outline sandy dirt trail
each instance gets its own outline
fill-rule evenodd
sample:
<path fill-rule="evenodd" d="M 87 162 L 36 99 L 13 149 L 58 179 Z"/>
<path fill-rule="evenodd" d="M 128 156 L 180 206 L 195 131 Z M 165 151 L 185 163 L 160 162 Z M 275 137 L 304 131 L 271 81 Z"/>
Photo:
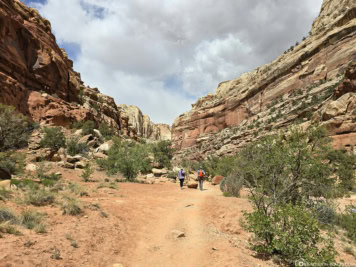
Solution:
<path fill-rule="evenodd" d="M 185 189 L 181 191 L 173 192 L 171 197 L 175 200 L 167 205 L 165 210 L 161 212 L 161 220 L 151 223 L 144 237 L 138 242 L 137 247 L 132 257 L 131 266 L 139 267 L 148 266 L 190 266 L 194 267 L 207 266 L 212 259 L 213 245 L 210 235 L 206 231 L 207 227 L 207 223 L 203 215 L 202 208 L 207 198 L 217 194 L 217 189 L 210 185 L 205 184 L 205 190 L 201 191 L 197 190 Z M 185 233 L 185 237 L 177 238 L 171 231 L 177 230 Z"/>

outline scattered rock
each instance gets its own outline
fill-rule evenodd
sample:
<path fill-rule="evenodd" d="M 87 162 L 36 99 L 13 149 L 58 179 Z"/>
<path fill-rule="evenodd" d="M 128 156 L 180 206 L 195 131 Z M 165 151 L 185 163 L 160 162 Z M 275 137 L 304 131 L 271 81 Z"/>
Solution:
<path fill-rule="evenodd" d="M 159 177 L 168 173 L 168 170 L 166 169 L 158 169 L 154 168 L 153 167 L 152 172 L 154 175 L 154 176 Z"/>
<path fill-rule="evenodd" d="M 79 159 L 71 156 L 69 154 L 66 159 L 67 162 L 70 163 L 74 164 L 75 163 L 79 161 Z"/>
<path fill-rule="evenodd" d="M 112 146 L 113 146 L 114 142 L 111 140 L 107 142 L 106 142 L 99 146 L 96 150 L 96 152 L 103 152 L 101 153 L 107 154 L 107 153 Z"/>
<path fill-rule="evenodd" d="M 221 176 L 215 176 L 212 180 L 212 185 L 216 185 L 220 184 L 220 183 L 223 179 L 225 177 Z"/>
<path fill-rule="evenodd" d="M 93 154 L 93 157 L 96 159 L 106 159 L 108 156 L 103 153 L 99 152 L 97 152 Z"/>
<path fill-rule="evenodd" d="M 77 136 L 81 136 L 83 131 L 82 129 L 78 129 L 80 130 L 76 130 L 74 134 L 75 135 Z"/>
<path fill-rule="evenodd" d="M 80 161 L 81 162 L 76 162 L 75 164 L 75 168 L 82 169 L 84 169 L 86 165 L 85 163 Z"/>
<path fill-rule="evenodd" d="M 181 231 L 177 230 L 172 230 L 171 232 L 171 236 L 174 238 L 181 238 L 185 237 L 185 233 Z"/>
<path fill-rule="evenodd" d="M 155 176 L 155 175 L 151 173 L 152 174 L 147 174 L 146 178 L 148 179 L 156 177 Z"/>
<path fill-rule="evenodd" d="M 4 187 L 5 188 L 11 188 L 11 180 L 0 180 L 0 188 Z"/>
<path fill-rule="evenodd" d="M 79 139 L 78 143 L 83 143 L 88 144 L 88 142 L 94 140 L 94 136 L 90 134 L 85 136 L 84 136 Z"/>

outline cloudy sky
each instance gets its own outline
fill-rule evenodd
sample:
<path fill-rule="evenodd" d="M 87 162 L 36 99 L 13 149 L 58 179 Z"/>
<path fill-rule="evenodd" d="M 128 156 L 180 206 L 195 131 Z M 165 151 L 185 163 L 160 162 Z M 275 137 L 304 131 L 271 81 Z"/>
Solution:
<path fill-rule="evenodd" d="M 26 4 L 37 8 L 43 16 L 49 19 L 60 47 L 64 47 L 74 62 L 74 69 L 80 73 L 86 85 L 99 88 L 101 92 L 114 97 L 117 104 L 136 105 L 155 122 L 172 123 L 175 118 L 189 109 L 198 98 L 215 91 L 218 83 L 235 78 L 244 73 L 271 61 L 309 33 L 314 19 L 318 14 L 323 0 L 136 0 L 23 0 Z"/>

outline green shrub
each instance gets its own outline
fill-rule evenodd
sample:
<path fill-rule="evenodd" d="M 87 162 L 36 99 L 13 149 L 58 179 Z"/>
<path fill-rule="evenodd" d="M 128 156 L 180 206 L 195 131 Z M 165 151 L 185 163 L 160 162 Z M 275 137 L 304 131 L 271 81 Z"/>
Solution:
<path fill-rule="evenodd" d="M 3 187 L 0 187 L 0 201 L 6 201 L 6 200 L 11 198 L 12 196 L 12 192 Z"/>
<path fill-rule="evenodd" d="M 15 175 L 21 174 L 24 172 L 24 168 L 26 155 L 21 153 L 5 152 L 0 152 L 0 168 L 4 169 L 10 173 L 11 174 L 17 174 Z"/>
<path fill-rule="evenodd" d="M 87 163 L 84 168 L 82 173 L 81 176 L 82 177 L 84 182 L 88 182 L 90 180 L 91 176 L 94 172 L 94 170 L 91 166 L 90 163 Z"/>
<path fill-rule="evenodd" d="M 110 127 L 107 123 L 103 122 L 104 123 L 100 123 L 99 128 L 100 129 L 98 129 L 105 139 L 106 140 L 110 140 L 113 136 L 117 135 L 116 134 L 112 127 Z"/>
<path fill-rule="evenodd" d="M 28 229 L 33 229 L 38 226 L 41 222 L 42 218 L 42 215 L 34 211 L 28 210 L 24 210 L 26 211 L 22 211 L 20 217 L 20 221 L 21 225 L 22 225 Z"/>
<path fill-rule="evenodd" d="M 88 153 L 89 152 L 89 148 L 87 144 L 85 143 L 78 143 L 79 139 L 77 137 L 73 137 L 68 140 L 67 141 L 67 152 L 70 156 L 74 156 L 80 154 L 84 155 Z"/>
<path fill-rule="evenodd" d="M 56 127 L 50 128 L 47 127 L 43 129 L 44 135 L 43 139 L 41 140 L 40 145 L 43 147 L 49 148 L 54 151 L 56 151 L 60 149 L 58 148 L 65 147 L 66 142 L 65 137 L 60 127 Z"/>
<path fill-rule="evenodd" d="M 75 216 L 79 215 L 84 212 L 83 211 L 79 204 L 77 200 L 72 198 L 67 198 L 62 205 L 61 208 L 63 212 L 62 214 L 65 215 Z"/>
<path fill-rule="evenodd" d="M 148 149 L 146 145 L 132 142 L 121 142 L 119 138 L 114 138 L 114 144 L 108 152 L 108 158 L 97 161 L 99 166 L 103 169 L 107 171 L 108 175 L 114 175 L 119 172 L 124 175 L 127 179 L 132 180 L 136 177 L 139 172 L 144 173 L 150 172 L 152 168 L 150 164 Z"/>
<path fill-rule="evenodd" d="M 27 145 L 29 136 L 30 136 L 34 127 L 34 124 L 30 123 L 26 117 L 21 114 L 17 113 L 15 108 L 13 107 L 0 104 L 0 153 L 8 150 L 13 149 L 21 148 Z"/>
<path fill-rule="evenodd" d="M 235 179 L 235 176 L 226 176 L 228 177 L 224 177 L 222 181 L 220 183 L 220 190 L 225 194 L 229 196 L 240 197 L 240 190 L 242 189 L 243 185 L 243 183 L 241 179 Z"/>
<path fill-rule="evenodd" d="M 30 204 L 36 206 L 44 206 L 53 204 L 55 200 L 55 198 L 54 194 L 44 189 L 40 189 L 34 190 L 36 189 L 31 189 L 30 191 L 26 192 L 24 197 L 24 201 L 26 204 Z"/>
<path fill-rule="evenodd" d="M 0 223 L 9 222 L 13 223 L 13 224 L 18 222 L 18 218 L 17 217 L 11 210 L 6 207 L 0 207 Z"/>
<path fill-rule="evenodd" d="M 246 222 L 244 226 L 246 230 L 254 234 L 255 238 L 251 243 L 252 249 L 260 253 L 271 256 L 276 254 L 287 263 L 293 265 L 298 260 L 302 259 L 309 263 L 319 263 L 328 264 L 335 263 L 336 252 L 333 246 L 332 240 L 323 238 L 320 232 L 317 221 L 313 216 L 312 212 L 302 205 L 297 205 L 285 204 L 287 205 L 276 206 L 272 213 L 268 217 L 264 212 L 257 210 L 251 213 L 244 213 Z"/>
<path fill-rule="evenodd" d="M 346 230 L 346 236 L 351 240 L 356 241 L 356 212 L 354 212 L 352 211 L 356 209 L 356 207 L 352 205 L 348 205 L 345 210 L 345 212 L 339 215 L 337 224 L 341 226 L 342 228 Z"/>
<path fill-rule="evenodd" d="M 159 142 L 153 146 L 153 150 L 154 158 L 155 162 L 159 163 L 162 166 L 169 168 L 171 167 L 171 159 L 173 158 L 173 154 L 174 150 L 171 147 L 171 142 L 169 141 L 164 140 Z"/>
<path fill-rule="evenodd" d="M 94 130 L 96 127 L 96 125 L 94 121 L 88 120 L 87 122 L 86 120 L 82 127 L 82 134 L 85 135 L 94 134 Z"/>
<path fill-rule="evenodd" d="M 342 196 L 345 192 L 344 184 L 338 184 L 333 174 L 342 168 L 338 162 L 327 161 L 328 154 L 334 149 L 330 146 L 330 140 L 325 129 L 313 127 L 304 132 L 297 128 L 292 129 L 290 136 L 267 136 L 241 150 L 236 160 L 235 168 L 229 179 L 242 180 L 242 184 L 248 187 L 254 198 L 253 201 L 259 209 L 266 209 L 267 214 L 276 205 L 280 203 L 290 203 L 294 204 L 303 200 L 313 197 L 323 197 L 327 199 L 336 196 Z M 346 179 L 354 180 L 353 174 Z"/>
<path fill-rule="evenodd" d="M 21 232 L 16 229 L 16 227 L 15 227 L 8 222 L 4 222 L 6 223 L 0 223 L 0 233 L 4 233 L 16 235 L 21 235 Z"/>

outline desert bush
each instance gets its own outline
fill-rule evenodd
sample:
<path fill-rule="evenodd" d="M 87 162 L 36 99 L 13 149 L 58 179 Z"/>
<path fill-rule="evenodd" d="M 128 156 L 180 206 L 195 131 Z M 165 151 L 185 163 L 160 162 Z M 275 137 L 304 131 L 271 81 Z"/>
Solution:
<path fill-rule="evenodd" d="M 336 208 L 335 204 L 330 201 L 326 200 L 318 200 L 316 201 L 311 201 L 306 205 L 309 209 L 314 211 L 314 216 L 320 223 L 330 225 L 334 225 L 337 219 L 337 215 Z"/>
<path fill-rule="evenodd" d="M 84 182 L 88 182 L 90 180 L 91 176 L 94 172 L 94 170 L 91 166 L 90 163 L 87 163 L 84 168 L 82 172 L 81 177 L 82 177 Z"/>
<path fill-rule="evenodd" d="M 30 204 L 36 206 L 44 206 L 49 205 L 54 203 L 55 199 L 55 195 L 51 192 L 48 191 L 44 189 L 32 189 L 28 191 L 27 191 L 24 196 L 24 203 L 26 204 Z"/>
<path fill-rule="evenodd" d="M 6 201 L 6 200 L 11 198 L 12 196 L 12 192 L 3 187 L 0 187 L 0 201 Z"/>
<path fill-rule="evenodd" d="M 23 147 L 27 145 L 29 136 L 30 136 L 34 128 L 34 124 L 30 123 L 26 117 L 18 113 L 14 107 L 4 105 L 0 103 L 0 153 L 11 149 L 15 149 Z"/>
<path fill-rule="evenodd" d="M 60 127 L 56 127 L 50 128 L 47 127 L 43 129 L 44 136 L 40 143 L 41 146 L 46 148 L 50 148 L 51 150 L 56 151 L 60 149 L 58 148 L 65 147 L 66 141 L 65 137 Z"/>
<path fill-rule="evenodd" d="M 18 218 L 17 217 L 11 210 L 6 207 L 0 207 L 0 223 L 9 222 L 13 223 L 13 224 L 18 222 Z"/>
<path fill-rule="evenodd" d="M 112 127 L 111 127 L 106 123 L 104 122 L 99 124 L 99 129 L 98 129 L 105 139 L 106 140 L 110 140 L 113 136 L 117 135 L 116 134 Z"/>
<path fill-rule="evenodd" d="M 108 152 L 108 158 L 97 161 L 99 166 L 103 169 L 107 171 L 108 175 L 114 175 L 120 172 L 125 177 L 130 180 L 132 180 L 136 177 L 139 172 L 144 173 L 150 172 L 152 168 L 148 156 L 148 150 L 146 145 L 136 143 L 132 142 L 121 142 L 121 140 L 117 138 L 114 138 L 114 144 Z"/>
<path fill-rule="evenodd" d="M 73 198 L 67 198 L 61 206 L 62 212 L 63 215 L 67 215 L 74 216 L 81 215 L 79 214 L 83 213 L 82 209 L 79 204 L 77 200 Z"/>
<path fill-rule="evenodd" d="M 0 152 L 0 168 L 7 170 L 10 174 L 17 174 L 15 175 L 22 174 L 24 171 L 25 161 L 26 155 L 22 153 L 6 152 Z"/>
<path fill-rule="evenodd" d="M 21 235 L 21 232 L 16 229 L 16 227 L 15 227 L 8 222 L 3 222 L 5 223 L 0 223 L 0 233 L 4 233 L 16 235 Z M 0 236 L 1 238 L 1 234 Z"/>
<path fill-rule="evenodd" d="M 350 205 L 349 204 L 346 208 L 344 213 L 338 215 L 337 222 L 337 224 L 341 226 L 342 228 L 346 230 L 346 236 L 351 240 L 356 241 L 356 206 Z"/>
<path fill-rule="evenodd" d="M 235 179 L 235 176 L 233 176 L 229 175 L 229 176 L 223 178 L 223 179 L 220 183 L 220 189 L 224 194 L 225 195 L 237 197 L 240 197 L 240 192 L 243 186 L 243 181 L 240 179 Z"/>
<path fill-rule="evenodd" d="M 23 212 L 22 210 L 20 217 L 20 221 L 21 225 L 22 225 L 28 229 L 33 229 L 39 225 L 41 223 L 42 219 L 42 215 L 34 211 L 28 210 L 24 210 Z"/>
<path fill-rule="evenodd" d="M 309 263 L 319 263 L 328 264 L 335 263 L 336 252 L 334 248 L 331 238 L 324 238 L 321 234 L 317 221 L 314 217 L 312 212 L 308 210 L 304 205 L 298 205 L 287 204 L 285 205 L 277 205 L 268 217 L 264 211 L 256 210 L 253 212 L 244 214 L 246 221 L 244 226 L 246 230 L 254 234 L 255 239 L 251 243 L 252 249 L 262 254 L 269 255 L 277 255 L 287 263 L 293 265 L 296 260 L 302 259 Z"/>
<path fill-rule="evenodd" d="M 171 142 L 169 141 L 164 140 L 159 142 L 153 146 L 153 150 L 154 158 L 155 162 L 156 162 L 165 167 L 170 168 L 171 166 L 171 160 L 173 157 L 173 153 L 174 151 L 171 146 Z"/>
<path fill-rule="evenodd" d="M 80 154 L 86 155 L 89 151 L 89 148 L 87 144 L 83 143 L 78 143 L 79 139 L 76 137 L 72 137 L 67 140 L 66 148 L 67 146 L 67 152 L 70 156 L 74 156 Z"/>
<path fill-rule="evenodd" d="M 334 175 L 340 170 L 340 166 L 338 162 L 328 161 L 327 157 L 333 149 L 330 145 L 330 140 L 325 129 L 318 127 L 313 127 L 304 132 L 297 128 L 291 130 L 291 134 L 288 136 L 281 135 L 277 136 L 267 136 L 241 150 L 235 162 L 235 168 L 231 176 L 227 178 L 235 181 L 242 180 L 242 184 L 248 187 L 252 196 L 252 200 L 257 209 L 262 210 L 267 214 L 272 210 L 274 206 L 283 203 L 290 203 L 294 204 L 306 199 L 322 197 L 328 199 L 337 196 L 343 195 L 345 191 L 344 184 L 337 183 Z M 353 174 L 346 179 L 354 180 Z"/>
<path fill-rule="evenodd" d="M 88 120 L 89 121 L 85 121 L 82 127 L 82 135 L 85 135 L 94 134 L 94 130 L 96 127 L 96 125 L 94 121 Z"/>
<path fill-rule="evenodd" d="M 88 194 L 87 189 L 82 187 L 83 186 L 81 186 L 77 184 L 71 183 L 68 186 L 68 190 L 69 188 L 70 192 L 76 195 L 83 196 L 81 195 Z"/>

